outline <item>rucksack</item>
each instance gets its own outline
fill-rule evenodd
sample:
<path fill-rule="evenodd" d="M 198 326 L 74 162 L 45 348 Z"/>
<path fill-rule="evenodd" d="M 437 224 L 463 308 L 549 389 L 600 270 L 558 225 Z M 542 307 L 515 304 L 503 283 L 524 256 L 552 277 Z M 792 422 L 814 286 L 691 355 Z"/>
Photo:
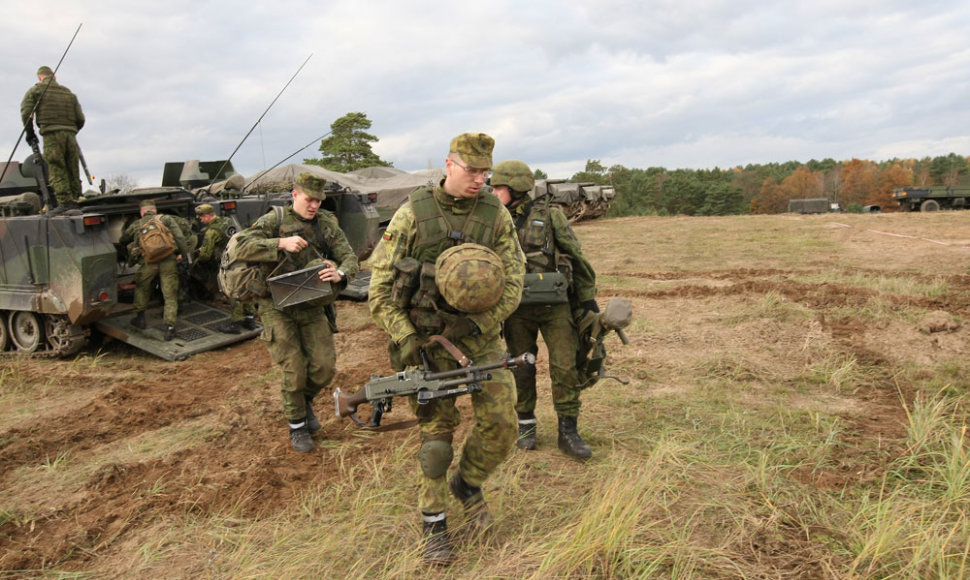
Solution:
<path fill-rule="evenodd" d="M 143 258 L 146 263 L 156 263 L 166 258 L 176 252 L 178 248 L 174 235 L 162 221 L 160 216 L 156 214 L 144 225 L 140 228 L 139 243 Z"/>
<path fill-rule="evenodd" d="M 265 282 L 266 273 L 264 269 L 265 264 L 261 262 L 249 262 L 238 258 L 238 241 L 240 231 L 231 236 L 222 255 L 217 276 L 217 280 L 220 291 L 230 299 L 247 302 L 266 295 L 267 289 Z M 272 208 L 281 224 L 283 217 L 283 207 L 274 205 Z"/>

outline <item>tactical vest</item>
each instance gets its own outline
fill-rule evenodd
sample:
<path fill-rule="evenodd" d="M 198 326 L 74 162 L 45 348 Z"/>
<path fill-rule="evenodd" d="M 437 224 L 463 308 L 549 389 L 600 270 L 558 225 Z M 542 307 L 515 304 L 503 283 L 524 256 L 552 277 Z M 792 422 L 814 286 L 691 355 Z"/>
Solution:
<path fill-rule="evenodd" d="M 493 248 L 495 241 L 495 232 L 499 219 L 504 208 L 495 196 L 482 194 L 475 198 L 473 209 L 467 214 L 446 216 L 430 188 L 415 190 L 409 197 L 417 232 L 411 257 L 403 259 L 395 265 L 397 275 L 392 292 L 392 299 L 408 310 L 411 321 L 419 332 L 426 334 L 434 334 L 441 331 L 443 323 L 437 313 L 440 310 L 455 312 L 439 295 L 435 281 L 435 263 L 439 255 L 447 249 L 465 243 L 474 243 Z"/>
<path fill-rule="evenodd" d="M 515 224 L 518 237 L 523 251 L 526 257 L 526 273 L 541 273 L 558 271 L 560 265 L 561 257 L 555 245 L 555 237 L 552 229 L 551 214 L 549 201 L 546 197 L 541 200 L 532 201 L 528 207 L 516 217 Z"/>
<path fill-rule="evenodd" d="M 37 123 L 41 130 L 42 135 L 49 127 L 54 127 L 58 130 L 69 130 L 73 132 L 77 130 L 76 98 L 69 89 L 53 82 L 47 90 L 36 110 Z"/>
<path fill-rule="evenodd" d="M 464 215 L 453 215 L 446 217 L 430 189 L 419 189 L 412 193 L 409 198 L 415 219 L 417 234 L 413 251 L 414 257 L 420 261 L 433 263 L 444 250 L 462 243 L 475 243 L 491 248 L 494 243 L 494 232 L 502 206 L 495 196 L 480 194 L 475 200 L 475 204 L 470 212 Z"/>

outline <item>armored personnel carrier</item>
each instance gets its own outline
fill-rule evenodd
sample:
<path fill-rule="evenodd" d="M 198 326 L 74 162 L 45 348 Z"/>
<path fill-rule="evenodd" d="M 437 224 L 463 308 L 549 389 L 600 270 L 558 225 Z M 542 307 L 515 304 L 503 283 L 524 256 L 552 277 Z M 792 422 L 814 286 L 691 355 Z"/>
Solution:
<path fill-rule="evenodd" d="M 191 190 L 180 183 L 186 164 L 181 164 L 175 186 L 168 175 L 162 187 L 136 189 L 129 192 L 86 192 L 79 209 L 58 213 L 41 213 L 47 189 L 35 162 L 1 164 L 0 195 L 0 352 L 39 353 L 54 356 L 70 356 L 81 350 L 94 330 L 169 360 L 181 360 L 193 354 L 256 336 L 261 329 L 234 334 L 222 334 L 214 329 L 228 319 L 228 312 L 189 298 L 181 302 L 175 341 L 164 342 L 160 304 L 152 304 L 147 312 L 149 327 L 142 331 L 129 326 L 135 268 L 119 242 L 126 227 L 140 216 L 140 201 L 153 198 L 160 212 L 181 217 L 188 228 L 196 224 L 194 206 L 210 202 L 219 214 L 232 218 L 240 228 L 248 226 L 273 205 L 286 203 L 290 195 L 228 193 L 217 197 L 203 189 Z M 336 192 L 326 200 L 325 208 L 336 213 L 358 255 L 367 256 L 377 240 L 377 212 L 353 192 Z M 203 174 L 207 165 L 189 163 L 189 173 Z M 199 186 L 213 182 L 207 178 L 187 184 Z M 225 172 L 234 173 L 230 164 Z"/>
<path fill-rule="evenodd" d="M 616 194 L 613 186 L 605 185 L 598 185 L 592 182 L 567 182 L 563 180 L 545 180 L 537 182 L 533 194 L 534 195 L 538 192 L 548 192 L 551 196 L 551 202 L 559 206 L 566 216 L 570 223 L 601 217 L 606 214 Z"/>

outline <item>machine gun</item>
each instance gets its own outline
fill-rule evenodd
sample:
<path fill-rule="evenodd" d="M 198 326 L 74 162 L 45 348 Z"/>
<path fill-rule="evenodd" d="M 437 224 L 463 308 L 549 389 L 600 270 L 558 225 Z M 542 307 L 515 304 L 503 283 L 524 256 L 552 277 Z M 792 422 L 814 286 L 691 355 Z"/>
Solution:
<path fill-rule="evenodd" d="M 585 312 L 575 317 L 579 333 L 579 349 L 577 353 L 577 366 L 580 382 L 579 388 L 584 389 L 592 386 L 600 379 L 604 378 L 616 380 L 622 384 L 628 384 L 629 381 L 606 373 L 604 366 L 606 355 L 604 340 L 610 331 L 614 331 L 625 346 L 630 342 L 623 329 L 632 321 L 632 307 L 628 301 L 622 298 L 615 297 L 610 300 L 602 313 Z"/>
<path fill-rule="evenodd" d="M 386 377 L 374 376 L 358 392 L 346 393 L 337 388 L 333 395 L 337 417 L 350 417 L 359 428 L 379 430 L 383 414 L 391 411 L 393 397 L 415 395 L 420 406 L 440 398 L 457 396 L 482 391 L 481 383 L 491 379 L 489 371 L 497 369 L 509 369 L 528 364 L 535 365 L 535 354 L 526 353 L 513 358 L 506 354 L 500 361 L 474 366 L 466 357 L 460 357 L 470 364 L 451 371 L 431 372 L 425 360 L 425 369 L 414 369 L 402 371 Z M 366 402 L 371 403 L 373 409 L 369 422 L 365 423 L 356 416 L 358 406 Z M 382 430 L 390 430 L 400 425 L 409 426 L 410 421 L 384 426 Z"/>

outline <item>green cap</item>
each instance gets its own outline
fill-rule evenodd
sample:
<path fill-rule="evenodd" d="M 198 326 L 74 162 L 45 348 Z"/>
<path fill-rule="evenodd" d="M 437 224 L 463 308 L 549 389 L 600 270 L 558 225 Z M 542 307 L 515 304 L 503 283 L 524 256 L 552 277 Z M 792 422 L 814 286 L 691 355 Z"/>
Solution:
<path fill-rule="evenodd" d="M 325 179 L 309 172 L 303 172 L 298 177 L 295 184 L 300 187 L 306 194 L 312 198 L 319 200 L 324 200 L 326 196 L 324 189 L 327 183 Z"/>
<path fill-rule="evenodd" d="M 461 158 L 469 167 L 479 169 L 489 169 L 492 165 L 492 152 L 494 145 L 494 139 L 488 135 L 483 133 L 464 133 L 453 138 L 450 144 L 450 148 L 449 153 L 457 153 Z"/>
<path fill-rule="evenodd" d="M 41 66 L 37 71 L 37 75 L 52 75 L 54 74 L 52 69 L 48 66 Z"/>
<path fill-rule="evenodd" d="M 156 206 L 156 202 L 152 199 L 145 199 L 140 203 L 140 207 L 150 207 L 155 208 Z"/>
<path fill-rule="evenodd" d="M 195 207 L 195 212 L 196 216 L 201 216 L 207 214 L 211 214 L 215 213 L 214 207 L 210 204 L 203 204 Z"/>

